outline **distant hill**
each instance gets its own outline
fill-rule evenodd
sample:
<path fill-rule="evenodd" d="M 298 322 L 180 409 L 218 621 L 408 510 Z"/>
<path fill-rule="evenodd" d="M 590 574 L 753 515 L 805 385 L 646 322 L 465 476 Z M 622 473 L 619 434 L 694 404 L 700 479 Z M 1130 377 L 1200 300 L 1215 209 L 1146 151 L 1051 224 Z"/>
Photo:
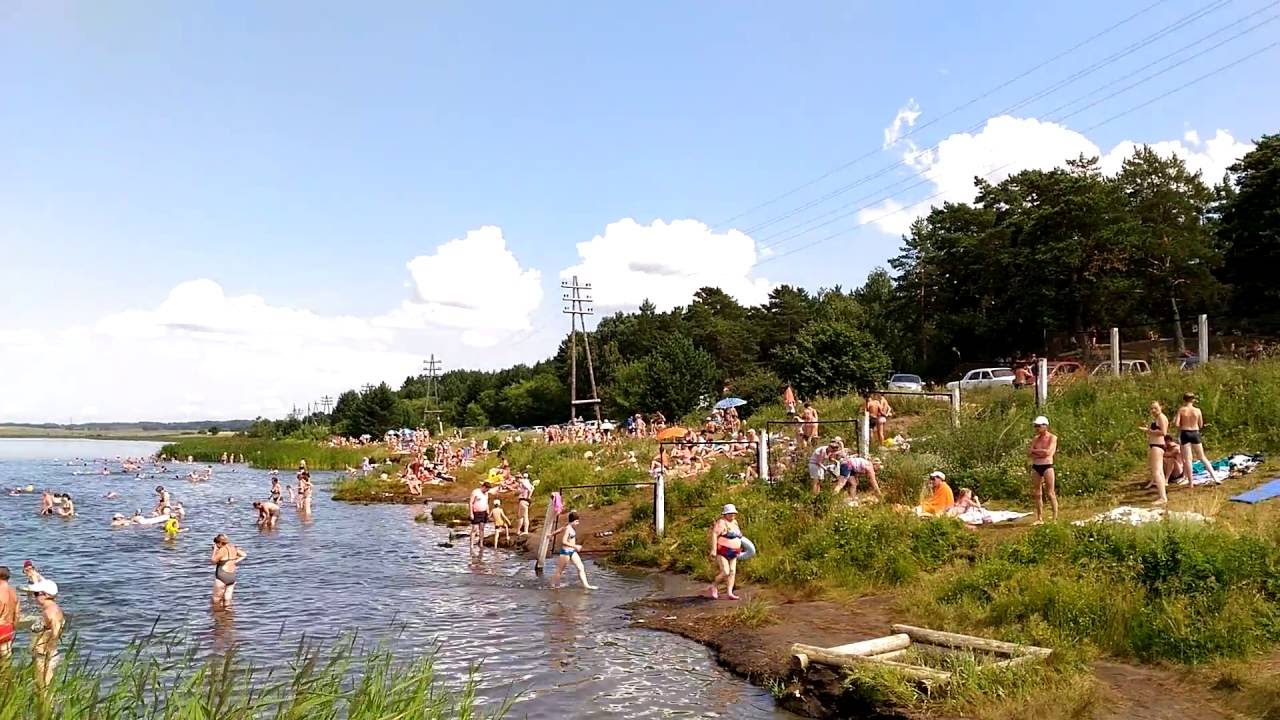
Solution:
<path fill-rule="evenodd" d="M 36 431 L 48 431 L 78 433 L 176 433 L 203 431 L 211 427 L 216 427 L 223 431 L 239 431 L 247 428 L 253 421 L 246 419 L 234 419 L 232 420 L 209 420 L 174 422 L 144 421 L 128 422 L 104 422 L 65 424 L 55 423 L 10 423 L 0 422 L 0 427 Z"/>

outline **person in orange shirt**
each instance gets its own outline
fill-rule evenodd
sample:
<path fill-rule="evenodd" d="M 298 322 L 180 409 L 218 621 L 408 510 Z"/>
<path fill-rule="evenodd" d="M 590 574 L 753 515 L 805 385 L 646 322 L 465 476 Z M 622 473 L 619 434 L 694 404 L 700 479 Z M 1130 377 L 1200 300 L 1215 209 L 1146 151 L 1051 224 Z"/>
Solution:
<path fill-rule="evenodd" d="M 954 504 L 954 496 L 952 488 L 947 484 L 945 474 L 939 471 L 934 471 L 929 475 L 932 489 L 930 497 L 921 505 L 921 515 L 940 516 L 945 514 Z"/>

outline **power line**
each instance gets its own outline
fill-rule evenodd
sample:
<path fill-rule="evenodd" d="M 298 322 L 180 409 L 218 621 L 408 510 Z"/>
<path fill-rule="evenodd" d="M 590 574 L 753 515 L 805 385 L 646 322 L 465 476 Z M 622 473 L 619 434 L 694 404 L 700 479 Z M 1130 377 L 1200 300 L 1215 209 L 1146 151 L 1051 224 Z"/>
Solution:
<path fill-rule="evenodd" d="M 1163 4 L 1169 0 L 1157 0 L 1151 4 L 1124 18 L 1068 48 L 960 105 L 956 106 L 927 122 L 913 128 L 898 139 L 904 139 L 982 100 L 1123 26 Z M 713 226 L 718 228 L 729 224 L 760 209 L 774 204 L 822 181 L 862 161 L 879 153 L 883 148 L 876 148 L 842 164 L 817 177 L 768 200 L 757 204 Z"/>
<path fill-rule="evenodd" d="M 766 250 L 781 246 L 812 231 L 869 208 L 887 198 L 882 198 L 845 213 L 836 214 L 841 210 L 878 196 L 890 189 L 911 181 L 913 177 L 907 177 L 854 200 L 843 204 L 811 219 L 760 239 L 761 249 Z M 1068 114 L 1049 120 L 1059 123 L 1187 63 L 1280 18 L 1280 16 L 1272 16 L 1201 51 L 1147 76 Z M 1050 111 L 1048 115 L 1075 104 L 1099 92 L 1126 80 L 1134 72 L 1142 71 L 1195 46 L 1259 14 L 1277 6 L 1280 2 L 1274 2 L 1132 71 L 1126 77 L 1111 81 Z M 865 180 L 873 179 L 906 164 L 905 161 L 898 161 L 882 169 Z M 917 181 L 901 190 L 908 190 L 929 183 L 928 179 Z M 930 152 L 940 147 L 940 143 L 921 152 Z M 828 221 L 816 222 L 834 214 Z"/>
<path fill-rule="evenodd" d="M 1167 97 L 1187 89 L 1213 76 L 1226 71 L 1270 50 L 1280 46 L 1279 40 L 1247 54 L 1233 61 L 1208 72 L 1194 79 L 1129 108 L 1087 128 L 1084 132 L 1093 130 L 1146 107 Z M 902 207 L 836 232 L 812 242 L 782 253 L 762 259 L 753 264 L 752 268 L 765 264 L 819 245 L 853 230 L 878 221 L 909 208 Z M 988 177 L 1012 165 L 1012 161 L 984 173 L 983 177 Z M 942 196 L 942 190 L 916 203 L 917 205 Z"/>
<path fill-rule="evenodd" d="M 1082 78 L 1092 74 L 1115 60 L 1133 53 L 1190 24 L 1225 6 L 1230 0 L 1216 0 L 1211 4 L 1178 19 L 1117 52 L 1058 82 L 1048 88 L 1032 94 L 994 114 L 998 116 L 1006 114 L 1053 93 Z M 864 185 L 893 171 L 906 163 L 904 159 L 889 164 L 868 175 L 836 188 L 798 207 L 745 229 L 746 234 L 752 234 L 818 206 L 855 188 Z M 830 215 L 833 211 L 829 211 L 766 237 L 765 241 L 793 231 L 809 222 Z M 949 111 L 938 117 L 915 128 L 898 139 L 903 141 L 913 134 L 953 113 Z M 974 132 L 980 130 L 988 120 L 984 119 L 965 128 L 962 132 Z M 943 141 L 941 140 L 925 150 L 917 151 L 917 155 L 929 153 L 938 149 Z M 884 148 L 879 148 L 859 158 L 863 159 L 879 153 Z M 835 210 L 847 207 L 848 203 Z M 783 244 L 784 240 L 773 245 Z"/>

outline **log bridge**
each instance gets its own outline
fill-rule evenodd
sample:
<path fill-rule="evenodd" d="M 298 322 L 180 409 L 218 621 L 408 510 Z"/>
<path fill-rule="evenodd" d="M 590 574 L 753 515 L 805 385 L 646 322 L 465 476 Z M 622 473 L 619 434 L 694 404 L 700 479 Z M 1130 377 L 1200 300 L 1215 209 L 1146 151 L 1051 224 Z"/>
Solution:
<path fill-rule="evenodd" d="M 965 652 L 990 661 L 978 665 L 980 669 L 1009 667 L 1046 660 L 1052 653 L 1052 649 L 897 624 L 891 627 L 892 635 L 826 648 L 797 643 L 792 645 L 791 652 L 800 670 L 807 670 L 811 663 L 849 668 L 871 665 L 892 668 L 903 675 L 928 684 L 948 683 L 952 678 L 952 672 L 901 661 L 913 645 L 936 652 Z"/>

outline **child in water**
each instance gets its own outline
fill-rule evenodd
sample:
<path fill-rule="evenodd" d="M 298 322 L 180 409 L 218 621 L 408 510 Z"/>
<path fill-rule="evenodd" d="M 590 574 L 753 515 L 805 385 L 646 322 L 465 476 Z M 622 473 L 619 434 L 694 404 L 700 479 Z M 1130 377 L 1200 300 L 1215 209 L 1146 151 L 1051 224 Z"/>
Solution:
<path fill-rule="evenodd" d="M 505 532 L 508 542 L 510 538 L 511 521 L 505 514 L 501 506 L 501 500 L 495 499 L 492 510 L 490 514 L 490 518 L 495 528 L 494 537 L 494 548 L 498 548 L 498 543 L 499 535 Z"/>

